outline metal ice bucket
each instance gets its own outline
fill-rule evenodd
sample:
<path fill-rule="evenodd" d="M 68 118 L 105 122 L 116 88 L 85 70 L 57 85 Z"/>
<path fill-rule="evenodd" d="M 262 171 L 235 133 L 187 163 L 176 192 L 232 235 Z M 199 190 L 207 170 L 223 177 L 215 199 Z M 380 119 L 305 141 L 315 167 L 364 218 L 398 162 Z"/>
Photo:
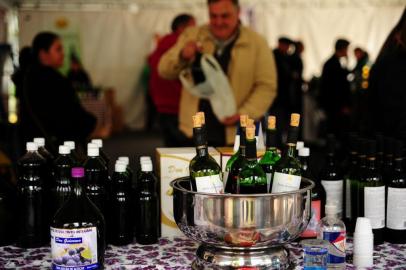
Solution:
<path fill-rule="evenodd" d="M 288 252 L 283 245 L 292 241 L 304 231 L 309 221 L 311 214 L 311 189 L 315 186 L 311 180 L 302 178 L 301 187 L 298 191 L 270 194 L 252 194 L 248 195 L 232 194 L 212 194 L 193 192 L 190 187 L 189 176 L 172 181 L 174 214 L 175 221 L 182 232 L 188 237 L 202 244 L 197 251 L 197 258 L 192 267 L 196 269 L 235 269 L 243 267 L 255 267 L 255 269 L 287 269 L 291 265 Z"/>

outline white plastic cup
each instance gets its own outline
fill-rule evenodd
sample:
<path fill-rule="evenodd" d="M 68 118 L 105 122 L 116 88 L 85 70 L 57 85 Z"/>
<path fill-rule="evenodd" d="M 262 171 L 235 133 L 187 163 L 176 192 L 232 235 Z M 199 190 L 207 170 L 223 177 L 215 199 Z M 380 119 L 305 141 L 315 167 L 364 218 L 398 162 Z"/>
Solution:
<path fill-rule="evenodd" d="M 369 219 L 360 216 L 357 220 L 354 234 L 353 247 L 353 262 L 355 266 L 359 268 L 368 267 L 373 267 L 373 247 L 374 249 L 373 241 L 374 237 L 373 236 L 371 223 Z"/>

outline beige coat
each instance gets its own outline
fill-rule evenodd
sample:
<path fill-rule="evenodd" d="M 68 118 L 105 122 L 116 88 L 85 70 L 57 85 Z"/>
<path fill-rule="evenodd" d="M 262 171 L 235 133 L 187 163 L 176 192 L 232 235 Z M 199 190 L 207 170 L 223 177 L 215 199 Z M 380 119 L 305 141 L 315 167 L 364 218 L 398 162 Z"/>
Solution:
<path fill-rule="evenodd" d="M 231 52 L 231 58 L 227 75 L 234 94 L 238 114 L 248 114 L 250 118 L 256 119 L 260 119 L 270 107 L 276 96 L 276 88 L 277 84 L 276 69 L 273 54 L 266 41 L 263 37 L 246 27 L 241 26 L 239 36 L 234 45 Z M 185 30 L 179 38 L 177 42 L 161 59 L 158 68 L 158 72 L 163 78 L 170 79 L 174 79 L 178 78 L 179 73 L 190 64 L 181 60 L 180 55 L 182 49 L 187 42 L 194 41 L 199 42 L 203 49 L 203 53 L 214 54 L 215 46 L 207 25 L 199 27 L 196 27 Z M 192 117 L 198 110 L 199 98 L 194 96 L 187 91 L 183 89 L 181 95 L 179 119 L 179 127 L 188 137 L 192 137 Z M 228 126 L 226 129 L 226 143 L 232 145 L 236 131 L 236 126 Z"/>

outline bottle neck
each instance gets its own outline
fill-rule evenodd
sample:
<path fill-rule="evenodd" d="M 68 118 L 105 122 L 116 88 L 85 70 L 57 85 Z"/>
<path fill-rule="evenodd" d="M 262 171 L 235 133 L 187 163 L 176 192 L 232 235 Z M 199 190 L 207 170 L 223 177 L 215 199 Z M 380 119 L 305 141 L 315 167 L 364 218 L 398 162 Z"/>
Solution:
<path fill-rule="evenodd" d="M 193 135 L 196 148 L 196 152 L 199 157 L 204 157 L 208 155 L 207 139 L 206 135 L 205 128 L 201 127 L 199 128 L 193 128 Z"/>
<path fill-rule="evenodd" d="M 361 155 L 358 157 L 358 161 L 359 167 L 364 168 L 366 167 L 366 157 L 365 155 Z"/>
<path fill-rule="evenodd" d="M 403 166 L 403 158 L 395 158 L 393 162 L 393 166 L 395 171 L 399 172 L 403 172 L 404 171 Z"/>
<path fill-rule="evenodd" d="M 307 171 L 309 167 L 309 157 L 307 156 L 299 156 L 299 158 L 302 170 L 305 171 Z"/>
<path fill-rule="evenodd" d="M 266 146 L 267 150 L 272 150 L 276 149 L 276 129 L 267 129 L 266 134 Z"/>
<path fill-rule="evenodd" d="M 137 188 L 141 191 L 147 191 L 154 192 L 156 183 L 155 182 L 155 178 L 152 172 L 150 171 L 143 171 L 143 177 L 140 179 L 139 184 L 139 188 Z"/>
<path fill-rule="evenodd" d="M 350 155 L 350 165 L 352 166 L 356 166 L 358 163 L 358 156 L 356 152 L 351 152 Z"/>
<path fill-rule="evenodd" d="M 72 191 L 72 196 L 76 197 L 80 197 L 85 196 L 85 191 L 84 193 L 83 188 L 81 184 L 84 180 L 85 179 L 72 177 L 72 184 L 73 188 Z"/>
<path fill-rule="evenodd" d="M 369 170 L 375 170 L 376 168 L 376 160 L 375 156 L 369 156 L 371 157 L 367 157 L 366 165 Z"/>
<path fill-rule="evenodd" d="M 240 127 L 240 143 L 239 150 L 240 154 L 242 157 L 246 157 L 246 143 L 247 145 L 246 138 L 246 128 L 244 127 Z"/>
<path fill-rule="evenodd" d="M 247 139 L 246 150 L 246 156 L 247 160 L 252 161 L 256 161 L 257 159 L 256 138 L 252 139 Z"/>
<path fill-rule="evenodd" d="M 286 145 L 285 152 L 285 156 L 289 157 L 296 158 L 296 144 L 291 143 L 287 143 Z"/>

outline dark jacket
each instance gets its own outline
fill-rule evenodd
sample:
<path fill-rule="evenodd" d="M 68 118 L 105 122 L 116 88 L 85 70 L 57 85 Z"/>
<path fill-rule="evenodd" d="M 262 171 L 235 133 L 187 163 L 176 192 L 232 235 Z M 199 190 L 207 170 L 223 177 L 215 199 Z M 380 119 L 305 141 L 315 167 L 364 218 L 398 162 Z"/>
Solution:
<path fill-rule="evenodd" d="M 44 136 L 49 142 L 51 138 L 55 138 L 53 145 L 54 148 L 65 140 L 73 140 L 79 142 L 84 142 L 94 129 L 96 124 L 96 118 L 93 116 L 82 107 L 69 81 L 55 69 L 37 64 L 32 66 L 28 72 L 24 82 L 23 94 L 21 97 L 21 110 L 20 115 L 22 136 L 25 141 L 31 140 L 36 136 Z"/>

